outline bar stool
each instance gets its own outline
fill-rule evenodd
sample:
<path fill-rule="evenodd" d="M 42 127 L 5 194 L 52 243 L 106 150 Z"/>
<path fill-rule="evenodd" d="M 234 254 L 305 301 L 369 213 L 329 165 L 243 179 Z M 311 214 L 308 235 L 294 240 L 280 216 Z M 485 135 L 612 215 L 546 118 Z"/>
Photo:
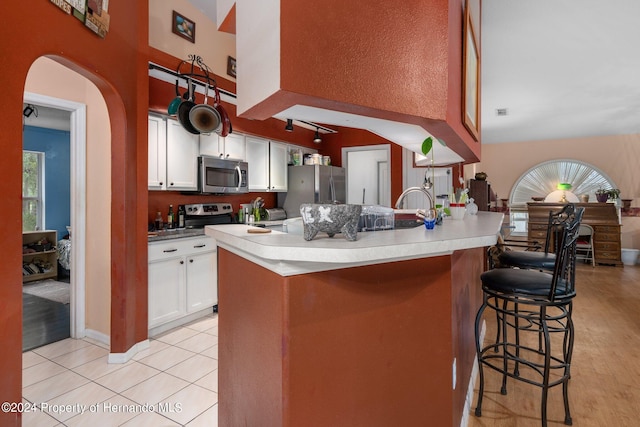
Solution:
<path fill-rule="evenodd" d="M 571 317 L 573 299 L 575 295 L 575 265 L 577 236 L 584 209 L 579 207 L 572 216 L 562 224 L 555 243 L 557 248 L 553 272 L 547 272 L 530 269 L 498 268 L 482 273 L 483 303 L 477 314 L 475 324 L 476 346 L 480 377 L 478 400 L 475 413 L 480 418 L 484 388 L 484 368 L 488 367 L 502 374 L 501 394 L 507 394 L 507 376 L 542 388 L 541 421 L 543 427 L 547 427 L 547 399 L 549 388 L 562 384 L 566 425 L 572 425 L 568 397 L 568 385 L 574 338 L 574 330 Z M 502 338 L 484 347 L 480 341 L 480 329 L 483 313 L 488 308 L 496 311 Z M 542 335 L 542 348 L 536 349 L 526 343 L 522 336 L 528 333 Z"/>
<path fill-rule="evenodd" d="M 573 218 L 576 209 L 574 204 L 568 203 L 561 210 L 557 211 L 550 210 L 544 248 L 544 252 L 534 251 L 503 251 L 498 256 L 500 266 L 505 267 L 513 267 L 545 270 L 550 271 L 554 269 L 557 249 L 557 235 L 562 229 L 562 225 Z M 556 246 L 553 252 L 552 243 Z"/>

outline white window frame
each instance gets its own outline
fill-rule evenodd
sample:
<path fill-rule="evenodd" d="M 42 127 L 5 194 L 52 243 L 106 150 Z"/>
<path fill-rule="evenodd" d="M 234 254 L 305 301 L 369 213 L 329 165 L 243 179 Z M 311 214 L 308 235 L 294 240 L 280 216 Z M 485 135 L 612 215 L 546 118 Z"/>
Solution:
<path fill-rule="evenodd" d="M 37 217 L 35 230 L 43 230 L 45 222 L 45 208 L 44 210 L 45 202 L 45 154 L 44 152 L 29 150 L 23 150 L 23 153 L 29 153 L 37 155 L 38 171 L 38 192 L 37 196 L 26 196 L 22 193 L 23 207 L 24 211 L 26 201 L 31 201 L 35 200 L 37 204 Z"/>

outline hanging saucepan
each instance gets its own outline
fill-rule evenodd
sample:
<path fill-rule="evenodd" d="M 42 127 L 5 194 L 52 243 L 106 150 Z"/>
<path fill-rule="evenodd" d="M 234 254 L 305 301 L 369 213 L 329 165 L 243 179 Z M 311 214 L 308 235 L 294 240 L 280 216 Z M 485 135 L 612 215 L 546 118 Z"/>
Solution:
<path fill-rule="evenodd" d="M 221 126 L 222 121 L 220 115 L 216 109 L 210 105 L 207 104 L 208 96 L 208 83 L 205 86 L 205 96 L 204 103 L 196 105 L 189 111 L 189 120 L 192 126 L 201 133 L 205 133 L 218 132 L 218 130 Z"/>
<path fill-rule="evenodd" d="M 195 92 L 194 87 L 191 82 L 191 78 L 189 78 L 187 83 L 188 85 L 187 99 L 182 101 L 178 108 L 178 119 L 184 129 L 193 134 L 200 134 L 199 130 L 193 126 L 190 120 L 190 112 L 196 105 L 194 101 L 195 97 Z"/>
<path fill-rule="evenodd" d="M 169 105 L 167 110 L 169 115 L 171 116 L 175 116 L 177 114 L 179 106 L 182 102 L 182 98 L 179 91 L 179 83 L 177 79 L 176 82 L 175 88 L 176 92 L 176 98 L 173 99 Z"/>
<path fill-rule="evenodd" d="M 220 136 L 225 137 L 231 132 L 231 123 L 228 115 L 226 111 L 220 102 L 220 95 L 217 86 L 215 88 L 215 108 L 219 114 L 221 118 L 221 124 L 220 128 L 217 132 Z"/>

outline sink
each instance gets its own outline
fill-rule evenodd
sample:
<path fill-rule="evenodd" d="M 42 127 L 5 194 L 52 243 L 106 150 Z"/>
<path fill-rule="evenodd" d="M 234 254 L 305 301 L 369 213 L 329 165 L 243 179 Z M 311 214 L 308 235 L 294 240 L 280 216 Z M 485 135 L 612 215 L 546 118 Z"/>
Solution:
<path fill-rule="evenodd" d="M 394 229 L 402 229 L 413 228 L 418 227 L 423 225 L 423 222 L 418 219 L 415 215 L 415 213 L 407 214 L 409 213 L 396 213 L 394 216 Z"/>

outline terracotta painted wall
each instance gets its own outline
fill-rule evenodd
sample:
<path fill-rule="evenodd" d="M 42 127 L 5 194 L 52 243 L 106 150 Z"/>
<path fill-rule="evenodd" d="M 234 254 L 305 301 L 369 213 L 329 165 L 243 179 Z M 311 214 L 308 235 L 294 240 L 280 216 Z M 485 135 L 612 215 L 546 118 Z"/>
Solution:
<path fill-rule="evenodd" d="M 109 116 L 105 102 L 97 87 L 86 78 L 48 58 L 40 57 L 30 68 L 25 87 L 26 91 L 87 104 L 86 161 L 87 178 L 86 185 L 86 230 L 73 230 L 74 234 L 85 233 L 86 237 L 85 266 L 85 283 L 86 293 L 85 304 L 86 328 L 97 331 L 107 336 L 110 334 L 110 303 L 111 299 L 110 266 L 110 227 L 111 219 L 109 214 L 111 205 L 110 198 L 105 196 L 111 194 L 111 183 L 109 179 L 111 167 L 111 137 Z"/>
<path fill-rule="evenodd" d="M 112 279 L 111 352 L 123 352 L 147 337 L 146 244 L 147 237 L 144 229 L 147 213 L 146 171 L 147 133 L 146 123 L 148 90 L 146 83 L 146 54 L 148 42 L 148 4 L 145 0 L 133 3 L 110 2 L 111 27 L 106 39 L 100 39 L 74 18 L 64 13 L 51 2 L 17 2 L 5 10 L 0 28 L 0 61 L 7 66 L 3 74 L 4 110 L 3 130 L 0 134 L 0 170 L 4 171 L 0 185 L 0 195 L 3 200 L 3 231 L 0 235 L 0 245 L 4 250 L 3 261 L 4 271 L 0 293 L 0 344 L 3 349 L 0 355 L 3 377 L 0 387 L 2 401 L 21 402 L 22 312 L 21 237 L 22 127 L 22 102 L 27 74 L 33 62 L 40 56 L 47 55 L 74 69 L 94 82 L 104 96 L 111 120 L 112 150 L 111 186 L 119 190 L 112 194 L 111 221 L 111 273 Z M 21 420 L 19 414 L 1 412 L 0 426 L 18 426 Z M 28 17 L 28 37 L 25 37 L 25 17 Z"/>
<path fill-rule="evenodd" d="M 479 159 L 480 144 L 474 141 L 462 123 L 462 0 L 407 1 L 391 6 L 386 2 L 345 2 L 336 0 L 308 2 L 270 0 L 268 7 L 261 2 L 262 13 L 255 13 L 241 4 L 237 13 L 239 35 L 237 49 L 240 63 L 244 60 L 250 63 L 250 69 L 262 67 L 262 73 L 249 73 L 240 69 L 238 77 L 242 85 L 251 87 L 251 93 L 243 95 L 239 110 L 242 116 L 260 119 L 274 115 L 292 105 L 299 104 L 419 125 L 434 135 L 447 141 L 448 146 L 468 160 Z"/>

